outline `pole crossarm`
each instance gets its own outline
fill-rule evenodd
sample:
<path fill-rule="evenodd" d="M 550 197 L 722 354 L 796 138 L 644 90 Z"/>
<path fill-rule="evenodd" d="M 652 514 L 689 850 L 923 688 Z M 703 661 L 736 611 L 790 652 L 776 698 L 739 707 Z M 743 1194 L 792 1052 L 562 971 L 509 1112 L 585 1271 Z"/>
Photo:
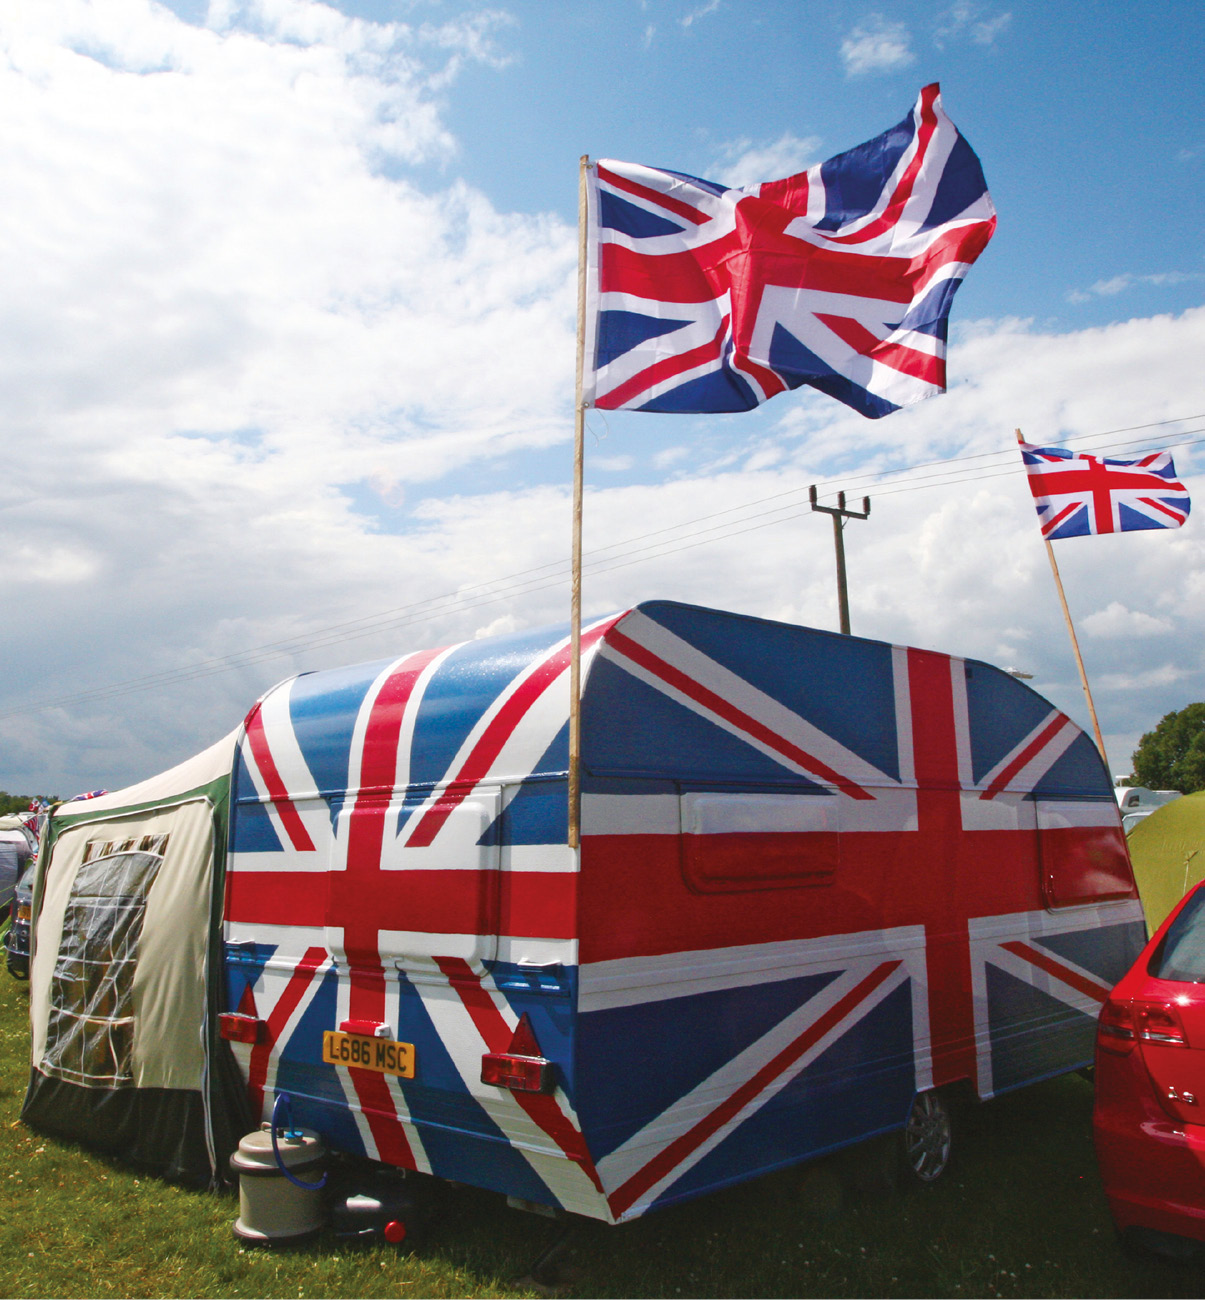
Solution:
<path fill-rule="evenodd" d="M 809 498 L 812 511 L 826 513 L 832 517 L 834 534 L 840 627 L 841 634 L 850 635 L 850 625 L 843 534 L 844 522 L 849 519 L 865 520 L 869 517 L 871 503 L 869 497 L 862 498 L 862 511 L 847 508 L 845 492 L 840 490 L 837 495 L 837 506 L 823 506 L 818 503 L 816 484 L 809 487 Z"/>

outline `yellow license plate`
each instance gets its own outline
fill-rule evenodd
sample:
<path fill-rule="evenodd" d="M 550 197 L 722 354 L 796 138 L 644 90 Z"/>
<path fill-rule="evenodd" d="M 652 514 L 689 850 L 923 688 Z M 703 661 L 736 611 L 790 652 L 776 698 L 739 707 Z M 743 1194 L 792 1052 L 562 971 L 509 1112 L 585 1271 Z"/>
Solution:
<path fill-rule="evenodd" d="M 361 1068 L 413 1079 L 415 1072 L 415 1054 L 413 1044 L 330 1030 L 326 1030 L 323 1039 L 323 1060 L 327 1063 Z"/>

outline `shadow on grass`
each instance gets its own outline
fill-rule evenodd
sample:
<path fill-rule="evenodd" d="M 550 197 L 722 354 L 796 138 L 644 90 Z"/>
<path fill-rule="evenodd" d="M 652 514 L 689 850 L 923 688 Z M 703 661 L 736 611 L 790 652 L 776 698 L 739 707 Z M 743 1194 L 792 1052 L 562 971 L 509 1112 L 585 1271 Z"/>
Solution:
<path fill-rule="evenodd" d="M 1096 1173 L 1090 1133 L 1092 1085 L 1069 1075 L 961 1113 L 956 1165 L 939 1184 L 905 1193 L 886 1189 L 893 1150 L 883 1142 L 748 1183 L 616 1228 L 583 1222 L 567 1250 L 561 1294 L 596 1296 L 962 1296 L 1197 1296 L 1205 1280 L 1202 1266 L 1135 1260 L 1119 1252 Z M 238 1200 L 177 1188 L 28 1129 L 18 1120 L 28 1066 L 27 987 L 0 976 L 0 1271 L 7 1296 L 507 1296 L 540 1294 L 524 1277 L 559 1227 L 546 1219 L 509 1209 L 501 1197 L 464 1188 L 444 1192 L 427 1240 L 412 1254 L 388 1246 L 350 1247 L 327 1234 L 308 1246 L 285 1251 L 244 1248 L 230 1233 Z"/>

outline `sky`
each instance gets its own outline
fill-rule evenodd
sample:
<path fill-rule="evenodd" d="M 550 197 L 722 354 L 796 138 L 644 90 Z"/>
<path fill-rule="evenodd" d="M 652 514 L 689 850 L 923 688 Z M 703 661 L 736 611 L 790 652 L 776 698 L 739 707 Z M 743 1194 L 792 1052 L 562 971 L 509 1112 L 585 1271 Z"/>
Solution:
<path fill-rule="evenodd" d="M 1205 697 L 1205 550 L 1201 545 L 1205 356 L 1205 9 L 1190 0 L 1135 7 L 959 0 L 949 4 L 831 0 L 342 0 L 0 1 L 0 285 L 0 593 L 0 789 L 61 795 L 136 782 L 197 752 L 236 725 L 263 691 L 290 675 L 568 619 L 578 156 L 616 157 L 740 185 L 792 174 L 880 133 L 906 115 L 923 84 L 940 81 L 945 109 L 979 154 L 999 216 L 998 230 L 953 303 L 948 393 L 872 422 L 809 388 L 781 395 L 754 412 L 710 417 L 591 411 L 587 417 L 584 605 L 589 616 L 657 596 L 832 629 L 838 626 L 831 521 L 809 510 L 808 489 L 872 498 L 870 517 L 845 529 L 853 633 L 985 660 L 1032 675 L 1032 685 L 1087 728 L 1088 713 L 1013 437 L 1121 456 L 1167 447 L 1200 510 L 1183 528 L 1055 543 L 1114 773 L 1128 773 L 1133 746 L 1165 713 Z"/>

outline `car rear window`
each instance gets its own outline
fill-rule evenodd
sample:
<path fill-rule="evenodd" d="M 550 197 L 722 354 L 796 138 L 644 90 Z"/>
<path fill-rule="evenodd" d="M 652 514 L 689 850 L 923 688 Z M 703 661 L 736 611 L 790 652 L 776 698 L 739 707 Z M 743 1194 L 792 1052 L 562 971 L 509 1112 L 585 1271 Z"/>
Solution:
<path fill-rule="evenodd" d="M 1185 982 L 1205 982 L 1205 888 L 1199 888 L 1170 926 L 1151 963 L 1149 973 L 1157 978 Z"/>

